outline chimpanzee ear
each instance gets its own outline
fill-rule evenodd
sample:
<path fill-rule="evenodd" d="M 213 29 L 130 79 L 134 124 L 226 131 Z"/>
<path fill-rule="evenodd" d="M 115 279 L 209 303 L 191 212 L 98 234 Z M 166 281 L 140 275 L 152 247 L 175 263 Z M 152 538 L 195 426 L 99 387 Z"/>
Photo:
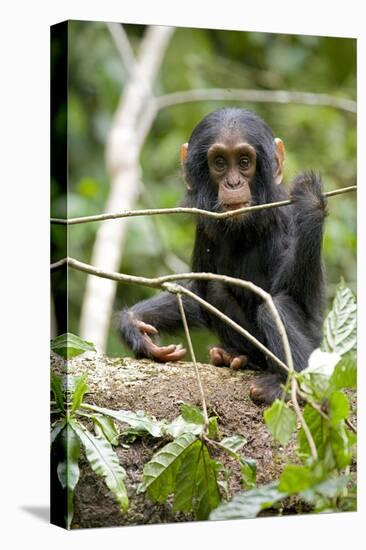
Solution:
<path fill-rule="evenodd" d="M 285 160 L 285 150 L 283 141 L 279 138 L 274 139 L 276 151 L 275 154 L 275 160 L 276 166 L 274 174 L 274 179 L 276 184 L 281 184 L 283 180 L 283 164 Z"/>
<path fill-rule="evenodd" d="M 188 143 L 183 143 L 181 147 L 181 160 L 182 166 L 185 163 L 188 152 Z"/>
<path fill-rule="evenodd" d="M 184 168 L 185 168 L 185 162 L 187 157 L 188 151 L 188 143 L 184 143 L 181 147 L 181 163 L 183 170 L 184 174 L 184 178 L 185 184 L 187 188 L 190 191 L 192 189 L 187 179 Z"/>

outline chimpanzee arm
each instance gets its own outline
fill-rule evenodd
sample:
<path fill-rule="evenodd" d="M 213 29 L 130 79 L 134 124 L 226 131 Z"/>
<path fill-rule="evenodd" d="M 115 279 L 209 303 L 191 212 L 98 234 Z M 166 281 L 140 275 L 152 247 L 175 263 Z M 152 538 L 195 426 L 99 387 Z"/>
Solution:
<path fill-rule="evenodd" d="M 290 207 L 293 211 L 293 234 L 291 242 L 285 257 L 279 270 L 279 276 L 275 279 L 272 289 L 272 295 L 285 289 L 295 302 L 305 307 L 307 312 L 319 311 L 323 302 L 324 284 L 323 264 L 321 254 L 324 219 L 326 215 L 326 202 L 323 196 L 321 178 L 312 172 L 305 172 L 296 177 L 290 191 L 290 197 L 294 199 L 294 204 Z"/>
<path fill-rule="evenodd" d="M 124 341 L 132 350 L 137 358 L 146 357 L 162 362 L 179 360 L 185 355 L 186 351 L 182 346 L 173 344 L 168 346 L 161 347 L 157 345 L 152 341 L 151 336 L 166 331 L 172 333 L 182 328 L 182 324 L 176 296 L 166 292 L 164 292 L 152 298 L 142 301 L 138 303 L 131 308 L 122 310 L 119 315 L 118 320 L 118 326 L 121 336 Z M 190 327 L 204 326 L 204 322 L 199 305 L 193 300 L 189 298 L 183 297 L 183 303 L 187 321 Z M 195 285 L 193 283 L 186 286 L 195 292 Z"/>

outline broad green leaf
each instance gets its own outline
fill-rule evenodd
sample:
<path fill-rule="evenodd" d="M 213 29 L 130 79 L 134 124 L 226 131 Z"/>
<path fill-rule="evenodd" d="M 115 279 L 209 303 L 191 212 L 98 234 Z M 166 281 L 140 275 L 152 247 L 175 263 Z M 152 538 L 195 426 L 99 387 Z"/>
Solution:
<path fill-rule="evenodd" d="M 249 490 L 254 488 L 256 484 L 256 479 L 257 467 L 256 460 L 246 457 L 240 457 L 240 465 L 242 477 L 242 485 L 245 490 Z"/>
<path fill-rule="evenodd" d="M 304 418 L 310 430 L 316 446 L 319 459 L 322 463 L 323 470 L 330 472 L 335 469 L 341 470 L 350 464 L 352 459 L 352 446 L 355 439 L 349 437 L 349 431 L 345 428 L 344 423 L 340 421 L 336 426 L 332 427 L 331 423 L 320 416 L 321 415 L 308 404 L 304 409 Z M 299 450 L 303 457 L 310 457 L 311 455 L 308 443 L 302 428 L 298 434 Z M 337 414 L 344 414 L 345 410 L 344 404 L 340 403 L 340 408 Z"/>
<path fill-rule="evenodd" d="M 150 497 L 157 502 L 164 502 L 169 494 L 174 492 L 177 473 L 181 464 L 182 458 L 185 452 L 187 452 L 197 439 L 195 435 L 187 433 L 180 436 L 172 442 L 167 444 L 155 454 L 152 458 L 145 466 L 143 470 L 143 482 L 139 487 L 138 492 L 143 492 L 147 490 Z"/>
<path fill-rule="evenodd" d="M 88 391 L 87 378 L 86 374 L 76 378 L 74 388 L 72 393 L 72 397 L 71 412 L 75 412 L 80 407 L 83 398 L 86 392 Z"/>
<path fill-rule="evenodd" d="M 347 485 L 349 478 L 348 476 L 342 476 L 340 477 L 327 479 L 316 484 L 301 493 L 301 497 L 305 500 L 310 503 L 315 503 L 318 497 L 328 498 L 334 498 L 341 495 Z"/>
<path fill-rule="evenodd" d="M 60 355 L 66 359 L 70 359 L 87 351 L 96 351 L 93 343 L 83 340 L 79 337 L 71 333 L 66 333 L 57 337 L 51 341 L 51 350 L 56 353 Z"/>
<path fill-rule="evenodd" d="M 349 403 L 348 399 L 345 394 L 340 391 L 334 391 L 331 395 L 328 401 L 329 411 L 330 420 L 332 425 L 335 426 L 341 421 L 346 419 L 349 415 Z"/>
<path fill-rule="evenodd" d="M 230 502 L 222 504 L 219 507 L 212 511 L 209 517 L 210 520 L 220 520 L 241 519 L 252 518 L 256 517 L 259 512 L 274 505 L 277 502 L 286 498 L 286 493 L 280 492 L 278 489 L 278 482 L 273 482 L 265 486 L 242 493 L 236 494 Z"/>
<path fill-rule="evenodd" d="M 57 465 L 57 472 L 59 480 L 63 488 L 67 488 L 74 490 L 78 482 L 80 473 L 78 464 L 80 455 L 80 441 L 77 435 L 71 427 L 67 425 L 62 432 L 60 438 L 64 456 L 62 461 Z"/>
<path fill-rule="evenodd" d="M 64 418 L 62 418 L 55 423 L 51 431 L 51 446 L 64 428 L 66 424 L 66 419 Z"/>
<path fill-rule="evenodd" d="M 327 316 L 324 323 L 324 335 L 322 344 L 322 348 L 326 351 L 332 351 L 343 355 L 351 350 L 356 350 L 357 334 L 356 324 L 357 322 L 357 308 L 354 295 L 350 289 L 346 287 L 343 282 L 337 288 L 336 295 L 333 302 L 332 309 Z"/>
<path fill-rule="evenodd" d="M 235 453 L 236 453 L 246 444 L 246 440 L 243 436 L 239 435 L 232 435 L 234 436 L 229 436 L 224 438 L 220 441 L 220 445 L 224 446 L 227 449 Z"/>
<path fill-rule="evenodd" d="M 210 457 L 207 447 L 200 440 L 196 440 L 184 455 L 176 479 L 176 488 L 173 506 L 174 511 L 178 510 L 187 512 L 193 511 L 197 520 L 203 520 L 208 518 L 210 512 L 220 504 L 221 500 L 217 479 L 217 473 L 222 466 Z"/>
<path fill-rule="evenodd" d="M 264 420 L 273 437 L 283 445 L 286 446 L 290 438 L 296 427 L 296 414 L 290 409 L 287 406 L 283 401 L 276 399 L 270 408 L 266 409 L 264 412 Z"/>
<path fill-rule="evenodd" d="M 61 433 L 60 437 L 63 450 L 64 458 L 57 466 L 57 472 L 59 480 L 63 488 L 66 489 L 67 497 L 66 524 L 66 528 L 70 529 L 73 517 L 74 509 L 74 490 L 78 482 L 80 474 L 79 466 L 80 448 L 80 441 L 78 437 L 68 424 Z"/>
<path fill-rule="evenodd" d="M 127 511 L 128 507 L 128 500 L 126 488 L 124 482 L 126 475 L 124 468 L 120 464 L 117 456 L 110 444 L 105 438 L 97 438 L 80 424 L 72 420 L 70 424 L 82 443 L 85 451 L 86 457 L 95 473 L 104 479 L 106 484 L 115 497 L 119 505 L 121 511 Z"/>
<path fill-rule="evenodd" d="M 285 466 L 285 467 L 280 477 L 278 489 L 283 492 L 288 494 L 292 494 L 301 492 L 315 484 L 316 482 L 313 471 L 309 468 L 305 466 L 289 464 Z"/>
<path fill-rule="evenodd" d="M 183 418 L 186 422 L 188 422 L 198 424 L 204 424 L 205 420 L 204 419 L 203 413 L 200 408 L 194 405 L 184 404 L 183 403 L 180 407 L 180 411 Z"/>
<path fill-rule="evenodd" d="M 113 410 L 93 405 L 92 409 L 94 411 L 110 417 L 122 423 L 126 423 L 138 430 L 146 431 L 147 432 L 154 437 L 161 437 L 164 435 L 165 423 L 157 420 L 143 411 L 138 411 L 134 412 L 125 410 L 113 411 Z"/>
<path fill-rule="evenodd" d="M 166 425 L 164 429 L 165 433 L 169 435 L 174 438 L 178 437 L 184 433 L 189 433 L 193 434 L 198 435 L 203 431 L 204 427 L 203 425 L 185 421 L 183 417 L 180 415 L 173 420 L 173 421 Z"/>
<path fill-rule="evenodd" d="M 97 414 L 91 416 L 94 424 L 94 428 L 95 432 L 98 437 L 104 437 L 113 445 L 118 445 L 119 441 L 119 434 L 115 426 L 114 422 L 112 418 Z"/>
<path fill-rule="evenodd" d="M 51 390 L 53 394 L 58 408 L 63 412 L 65 411 L 65 407 L 63 390 L 63 386 L 62 377 L 54 374 L 55 373 L 51 372 Z"/>
<path fill-rule="evenodd" d="M 347 355 L 337 364 L 329 382 L 331 390 L 337 390 L 345 388 L 350 388 L 355 389 L 357 384 L 357 371 L 355 357 L 352 355 Z"/>
<path fill-rule="evenodd" d="M 324 458 L 325 448 L 329 434 L 329 432 L 326 421 L 320 416 L 320 414 L 309 405 L 306 405 L 303 412 L 304 419 L 311 433 L 320 459 Z M 298 434 L 299 450 L 302 455 L 310 457 L 311 453 L 308 442 L 302 427 Z"/>
<path fill-rule="evenodd" d="M 345 468 L 351 464 L 352 458 L 352 448 L 345 428 L 342 422 L 342 424 L 336 428 L 338 429 L 332 428 L 330 431 L 330 444 L 335 462 L 337 469 L 341 470 Z"/>

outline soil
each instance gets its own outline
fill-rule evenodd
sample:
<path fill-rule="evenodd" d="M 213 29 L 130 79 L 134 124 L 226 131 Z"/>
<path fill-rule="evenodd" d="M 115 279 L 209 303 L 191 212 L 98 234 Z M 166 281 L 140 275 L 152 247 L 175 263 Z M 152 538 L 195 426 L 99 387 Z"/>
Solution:
<path fill-rule="evenodd" d="M 87 372 L 89 390 L 84 399 L 85 402 L 117 410 L 121 409 L 134 411 L 142 410 L 159 419 L 171 420 L 180 414 L 179 407 L 182 402 L 201 406 L 193 363 L 181 362 L 163 364 L 128 358 L 116 359 L 94 354 L 84 355 L 68 361 L 68 372 L 74 376 Z M 255 459 L 257 464 L 257 484 L 262 485 L 277 479 L 286 463 L 295 461 L 294 450 L 296 442 L 293 438 L 285 449 L 275 442 L 263 422 L 263 411 L 265 407 L 254 404 L 249 397 L 249 387 L 254 378 L 262 374 L 247 370 L 234 371 L 224 367 L 220 368 L 205 364 L 198 364 L 206 397 L 209 415 L 218 417 L 219 428 L 222 436 L 241 434 L 248 441 L 242 451 L 245 456 Z M 120 446 L 114 447 L 127 474 L 126 482 L 130 504 L 128 512 L 122 515 L 112 496 L 102 480 L 92 471 L 85 458 L 81 460 L 81 476 L 75 491 L 73 528 L 82 528 L 189 521 L 194 518 L 184 513 L 173 513 L 171 501 L 161 504 L 152 503 L 145 494 L 136 495 L 136 488 L 141 481 L 143 467 L 156 451 L 168 441 L 145 436 L 137 440 L 127 448 Z M 229 479 L 229 495 L 242 490 L 239 468 L 235 460 L 223 453 L 218 452 L 215 456 L 234 472 Z M 60 373 L 65 368 L 61 359 L 55 355 L 52 360 L 53 371 Z M 282 510 L 283 514 L 291 513 L 293 504 L 289 503 L 287 509 Z"/>

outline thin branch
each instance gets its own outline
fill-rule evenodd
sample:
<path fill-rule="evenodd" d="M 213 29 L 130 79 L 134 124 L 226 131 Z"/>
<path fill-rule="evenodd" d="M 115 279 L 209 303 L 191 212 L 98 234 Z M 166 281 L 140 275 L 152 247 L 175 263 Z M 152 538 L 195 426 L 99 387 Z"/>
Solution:
<path fill-rule="evenodd" d="M 290 373 L 291 379 L 291 397 L 293 404 L 294 409 L 297 416 L 300 422 L 309 445 L 310 450 L 314 461 L 318 460 L 318 455 L 315 443 L 310 430 L 305 420 L 299 405 L 297 397 L 298 389 L 298 384 L 293 372 Z"/>
<path fill-rule="evenodd" d="M 357 430 L 355 426 L 353 424 L 349 419 L 346 419 L 345 422 L 349 429 L 356 434 L 357 434 Z"/>
<path fill-rule="evenodd" d="M 68 259 L 69 258 L 65 257 L 53 263 L 52 263 L 50 267 L 52 271 L 55 271 L 68 264 Z"/>
<path fill-rule="evenodd" d="M 131 73 L 134 67 L 136 60 L 131 46 L 127 35 L 124 29 L 122 24 L 118 23 L 111 22 L 107 22 L 106 25 L 111 35 L 125 67 L 128 73 Z"/>
<path fill-rule="evenodd" d="M 208 211 L 197 208 L 179 207 L 173 208 L 149 209 L 126 211 L 115 213 L 109 213 L 82 217 L 65 219 L 57 218 L 51 218 L 51 223 L 62 225 L 73 225 L 77 224 L 102 221 L 128 217 L 147 216 L 166 214 L 187 214 L 202 215 L 210 218 L 219 219 L 225 219 L 240 215 L 244 213 L 269 209 L 289 205 L 295 202 L 292 198 L 287 200 L 241 208 L 233 211 L 221 212 L 220 213 Z M 329 197 L 357 190 L 357 186 L 350 186 L 344 188 L 338 189 L 324 193 L 323 197 Z"/>
<path fill-rule="evenodd" d="M 191 357 L 193 363 L 201 397 L 201 401 L 206 429 L 208 426 L 209 422 L 207 410 L 206 400 L 203 387 L 202 382 L 197 364 L 195 355 L 190 334 L 182 300 L 181 293 L 178 292 L 176 295 L 184 329 Z"/>
<path fill-rule="evenodd" d="M 184 103 L 204 101 L 233 101 L 263 103 L 280 103 L 284 104 L 291 103 L 302 104 L 314 106 L 322 106 L 334 108 L 353 113 L 357 113 L 357 103 L 349 99 L 323 94 L 295 91 L 278 90 L 232 89 L 201 89 L 197 90 L 190 90 L 172 93 L 161 96 L 154 100 L 157 112 L 161 109 Z"/>

